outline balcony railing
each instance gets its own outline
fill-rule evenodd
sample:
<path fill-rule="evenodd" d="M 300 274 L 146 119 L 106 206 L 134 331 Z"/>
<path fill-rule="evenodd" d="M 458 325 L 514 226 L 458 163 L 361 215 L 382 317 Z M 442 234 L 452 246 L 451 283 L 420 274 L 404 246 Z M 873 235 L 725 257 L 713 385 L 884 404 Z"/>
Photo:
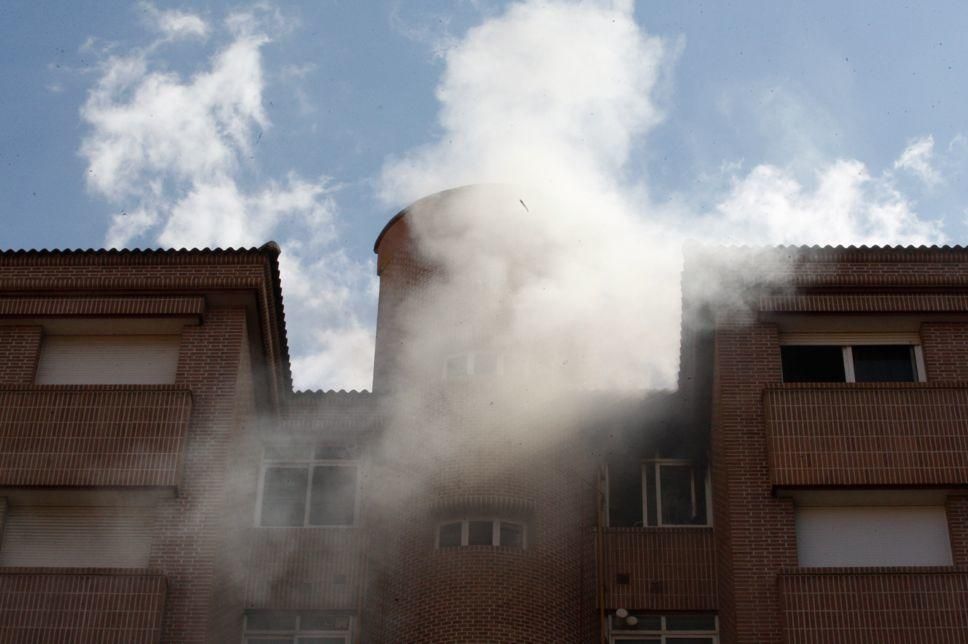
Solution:
<path fill-rule="evenodd" d="M 191 413 L 191 391 L 168 386 L 79 386 L 39 385 L 0 388 L 0 486 L 176 486 Z"/>
<path fill-rule="evenodd" d="M 166 578 L 159 573 L 147 570 L 126 569 L 0 568 L 0 642 L 103 642 L 154 643 L 160 641 L 166 590 Z"/>
<path fill-rule="evenodd" d="M 968 620 L 968 568 L 943 567 L 939 568 L 869 568 L 795 569 L 780 573 L 778 581 L 786 643 L 795 644 L 889 642 L 964 642 Z"/>
<path fill-rule="evenodd" d="M 968 383 L 849 383 L 845 384 L 787 384 L 768 387 L 763 396 L 771 478 L 774 486 L 865 485 L 953 485 L 968 482 Z"/>
<path fill-rule="evenodd" d="M 604 575 L 605 609 L 625 608 L 639 610 L 716 610 L 716 581 L 715 548 L 712 528 L 636 528 L 607 528 L 603 531 L 601 549 L 604 564 L 599 568 Z"/>

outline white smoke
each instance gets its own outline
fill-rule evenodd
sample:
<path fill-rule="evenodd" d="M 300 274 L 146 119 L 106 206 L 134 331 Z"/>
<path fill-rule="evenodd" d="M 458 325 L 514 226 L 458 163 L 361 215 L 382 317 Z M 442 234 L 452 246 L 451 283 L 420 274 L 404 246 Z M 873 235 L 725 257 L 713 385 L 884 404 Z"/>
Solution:
<path fill-rule="evenodd" d="M 448 311 L 453 329 L 476 329 L 467 341 L 509 346 L 544 366 L 559 360 L 558 374 L 587 386 L 632 388 L 674 386 L 677 363 L 680 304 L 681 245 L 687 239 L 710 243 L 928 243 L 944 238 L 938 224 L 922 220 L 888 175 L 872 177 L 864 164 L 854 160 L 832 161 L 817 169 L 812 183 L 802 181 L 790 170 L 765 164 L 732 179 L 730 187 L 710 212 L 695 212 L 651 199 L 647 178 L 630 176 L 630 154 L 662 120 L 656 81 L 674 59 L 675 47 L 646 33 L 634 20 L 632 3 L 531 1 L 516 4 L 471 30 L 444 51 L 445 70 L 437 89 L 441 133 L 435 141 L 387 163 L 381 180 L 385 200 L 403 204 L 425 194 L 467 183 L 510 184 L 509 192 L 489 201 L 476 192 L 452 199 L 443 215 L 417 211 L 409 215 L 422 251 L 446 267 L 447 281 L 433 293 L 440 301 L 412 312 L 414 354 L 436 355 L 429 347 L 441 345 L 440 320 L 425 319 L 422 310 Z M 436 360 L 453 348 L 438 348 Z"/>

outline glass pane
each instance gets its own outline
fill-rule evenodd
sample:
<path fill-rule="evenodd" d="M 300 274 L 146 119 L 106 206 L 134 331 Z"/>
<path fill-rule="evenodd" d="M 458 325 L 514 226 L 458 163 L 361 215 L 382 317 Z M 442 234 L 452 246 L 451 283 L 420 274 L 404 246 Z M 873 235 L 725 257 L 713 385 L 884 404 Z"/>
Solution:
<path fill-rule="evenodd" d="M 246 631 L 294 631 L 296 628 L 296 613 L 285 611 L 260 610 L 258 611 L 251 611 L 246 613 Z"/>
<path fill-rule="evenodd" d="M 461 545 L 461 535 L 462 523 L 453 523 L 440 526 L 438 537 L 438 543 L 440 548 L 451 547 L 457 547 Z"/>
<path fill-rule="evenodd" d="M 609 525 L 615 527 L 642 525 L 642 473 L 640 461 L 636 458 L 610 463 L 608 467 L 608 499 Z"/>
<path fill-rule="evenodd" d="M 666 643 L 674 642 L 676 644 L 714 644 L 714 638 L 710 636 L 702 636 L 698 637 L 694 636 L 666 636 Z"/>
<path fill-rule="evenodd" d="M 349 630 L 350 622 L 350 615 L 338 614 L 322 611 L 308 611 L 300 613 L 300 631 L 332 631 Z"/>
<path fill-rule="evenodd" d="M 872 345 L 870 346 L 852 346 L 855 377 L 856 382 L 916 382 L 912 347 L 904 345 Z"/>
<path fill-rule="evenodd" d="M 346 636 L 311 636 L 309 637 L 300 637 L 296 639 L 297 644 L 346 644 Z"/>
<path fill-rule="evenodd" d="M 493 545 L 493 521 L 469 521 L 469 528 L 468 545 Z"/>
<path fill-rule="evenodd" d="M 521 524 L 506 522 L 502 521 L 500 525 L 500 545 L 505 547 L 524 548 L 524 528 Z"/>
<path fill-rule="evenodd" d="M 716 631 L 716 620 L 714 615 L 694 614 L 696 615 L 670 615 L 666 616 L 666 629 L 672 631 Z"/>
<path fill-rule="evenodd" d="M 693 493 L 692 482 L 693 478 L 692 467 L 686 466 L 659 464 L 662 525 L 688 525 L 705 523 L 704 517 L 698 517 L 693 506 Z"/>
<path fill-rule="evenodd" d="M 357 466 L 322 465 L 314 467 L 310 503 L 309 525 L 353 525 L 355 518 L 357 475 Z"/>
<path fill-rule="evenodd" d="M 624 644 L 661 644 L 661 640 L 657 638 L 623 637 L 615 637 L 614 640 L 616 643 L 620 642 Z"/>
<path fill-rule="evenodd" d="M 781 351 L 783 382 L 845 382 L 846 378 L 844 368 L 842 347 L 837 346 L 782 346 Z"/>
<path fill-rule="evenodd" d="M 308 478 L 308 468 L 278 467 L 268 467 L 265 472 L 261 518 L 261 526 L 303 526 Z"/>

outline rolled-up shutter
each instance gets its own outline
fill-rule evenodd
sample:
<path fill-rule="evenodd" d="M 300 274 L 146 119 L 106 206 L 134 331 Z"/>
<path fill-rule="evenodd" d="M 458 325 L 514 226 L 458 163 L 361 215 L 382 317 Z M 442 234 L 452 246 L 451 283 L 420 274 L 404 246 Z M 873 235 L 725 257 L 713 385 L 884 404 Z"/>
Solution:
<path fill-rule="evenodd" d="M 58 336 L 46 336 L 42 343 L 36 378 L 37 384 L 174 384 L 178 358 L 180 335 L 162 335 Z"/>
<path fill-rule="evenodd" d="M 49 567 L 86 567 L 147 568 L 151 542 L 152 519 L 150 508 L 142 507 L 64 506 L 10 506 L 7 512 L 0 549 L 0 566 Z"/>

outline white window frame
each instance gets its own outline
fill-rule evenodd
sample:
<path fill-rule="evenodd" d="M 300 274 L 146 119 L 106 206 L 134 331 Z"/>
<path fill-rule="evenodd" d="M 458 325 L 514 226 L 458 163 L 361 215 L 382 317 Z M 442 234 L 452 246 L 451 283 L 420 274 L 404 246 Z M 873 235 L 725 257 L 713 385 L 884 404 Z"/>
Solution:
<path fill-rule="evenodd" d="M 264 529 L 303 529 L 307 528 L 318 529 L 343 529 L 357 527 L 359 523 L 361 504 L 361 464 L 359 460 L 315 459 L 300 460 L 296 459 L 275 459 L 267 458 L 264 453 L 260 470 L 255 513 L 255 526 Z M 349 524 L 310 525 L 309 520 L 312 488 L 314 472 L 316 466 L 356 467 L 356 476 L 354 494 L 354 522 Z M 308 469 L 307 484 L 302 525 L 282 526 L 272 526 L 262 525 L 262 512 L 265 489 L 266 471 L 271 468 L 288 469 Z"/>
<path fill-rule="evenodd" d="M 842 349 L 845 383 L 856 383 L 852 347 L 864 345 L 901 346 L 910 346 L 913 351 L 913 366 L 915 373 L 915 382 L 927 382 L 926 371 L 920 337 L 916 334 L 867 334 L 791 333 L 780 336 L 780 346 L 838 346 Z"/>
<path fill-rule="evenodd" d="M 714 644 L 719 644 L 719 624 L 718 615 L 713 615 L 715 631 L 701 630 L 668 630 L 666 626 L 666 615 L 659 616 L 661 620 L 661 630 L 625 630 L 616 627 L 615 615 L 609 615 L 609 632 L 610 644 L 617 644 L 625 641 L 645 639 L 655 639 L 664 644 L 675 644 L 677 639 L 684 638 L 707 637 Z"/>
<path fill-rule="evenodd" d="M 244 614 L 242 643 L 246 644 L 251 641 L 269 640 L 287 638 L 297 643 L 300 638 L 323 637 L 333 638 L 341 637 L 346 644 L 351 644 L 355 617 L 349 616 L 348 630 L 301 630 L 302 612 L 328 612 L 307 610 L 308 611 L 295 611 L 296 625 L 295 630 L 259 630 L 249 631 L 248 626 L 249 614 Z"/>
<path fill-rule="evenodd" d="M 452 546 L 441 548 L 440 543 L 440 530 L 444 526 L 461 523 L 461 540 L 459 547 L 469 547 L 469 522 L 490 522 L 492 526 L 492 538 L 491 547 L 499 547 L 512 548 L 512 546 L 507 546 L 500 543 L 500 529 L 502 523 L 512 524 L 520 527 L 522 532 L 522 543 L 521 550 L 526 550 L 528 546 L 528 530 L 526 522 L 484 516 L 486 517 L 472 517 L 442 521 L 438 522 L 435 527 L 435 549 L 452 549 Z"/>
<path fill-rule="evenodd" d="M 692 475 L 690 479 L 693 510 L 697 508 L 697 493 L 695 477 L 696 465 L 693 461 L 686 459 L 656 458 L 643 460 L 641 465 L 642 505 L 642 523 L 644 527 L 708 528 L 712 526 L 711 485 L 709 467 L 706 468 L 702 493 L 705 495 L 706 507 L 706 519 L 704 524 L 667 524 L 662 521 L 661 490 L 661 476 L 660 471 L 662 466 L 690 467 Z M 651 463 L 655 465 L 654 482 L 656 509 L 656 526 L 648 526 L 649 493 L 648 476 L 648 467 Z"/>

